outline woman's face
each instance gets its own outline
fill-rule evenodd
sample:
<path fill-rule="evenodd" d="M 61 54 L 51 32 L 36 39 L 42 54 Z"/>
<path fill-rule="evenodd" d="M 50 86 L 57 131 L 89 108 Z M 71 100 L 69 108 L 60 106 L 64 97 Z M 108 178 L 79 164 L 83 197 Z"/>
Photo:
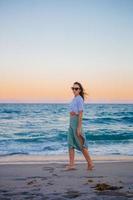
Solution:
<path fill-rule="evenodd" d="M 80 92 L 80 88 L 78 84 L 73 84 L 73 87 L 71 87 L 74 95 L 79 95 Z"/>

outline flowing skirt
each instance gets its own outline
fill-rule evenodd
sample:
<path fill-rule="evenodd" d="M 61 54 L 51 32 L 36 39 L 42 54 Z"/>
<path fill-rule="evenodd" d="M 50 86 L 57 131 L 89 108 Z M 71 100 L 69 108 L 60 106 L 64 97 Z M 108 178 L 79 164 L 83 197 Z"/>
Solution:
<path fill-rule="evenodd" d="M 86 135 L 84 133 L 82 126 L 81 127 L 81 136 L 77 136 L 77 132 L 78 120 L 78 115 L 72 115 L 74 116 L 70 116 L 70 123 L 69 125 L 67 138 L 68 144 L 68 148 L 74 148 L 80 151 L 82 151 L 83 148 L 88 148 L 88 144 L 86 139 Z"/>

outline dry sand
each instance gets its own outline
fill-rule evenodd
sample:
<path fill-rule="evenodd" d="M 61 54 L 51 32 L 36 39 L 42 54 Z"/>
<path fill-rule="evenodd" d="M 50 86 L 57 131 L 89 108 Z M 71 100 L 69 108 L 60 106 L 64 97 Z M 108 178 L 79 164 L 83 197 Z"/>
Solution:
<path fill-rule="evenodd" d="M 64 155 L 65 156 L 17 156 L 6 156 L 0 158 L 0 200 L 21 200 L 26 199 L 33 200 L 31 199 L 40 200 L 65 200 L 69 199 L 82 200 L 107 200 L 105 199 L 120 200 L 133 199 L 133 157 L 92 157 L 95 165 L 95 169 L 91 171 L 87 171 L 86 168 L 87 166 L 85 161 L 82 156 L 77 156 L 76 161 L 76 170 L 66 171 L 65 166 L 68 162 L 68 156 Z"/>

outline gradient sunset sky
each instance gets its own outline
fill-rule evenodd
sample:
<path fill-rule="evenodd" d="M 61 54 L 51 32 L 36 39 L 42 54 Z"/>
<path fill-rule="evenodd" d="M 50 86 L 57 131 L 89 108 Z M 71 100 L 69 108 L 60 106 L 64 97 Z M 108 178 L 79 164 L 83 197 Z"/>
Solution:
<path fill-rule="evenodd" d="M 24 0 L 20 1 L 16 0 L 0 0 L 0 102 L 69 102 L 73 95 L 70 88 L 73 84 L 73 82 L 78 81 L 82 83 L 88 95 L 86 102 L 102 103 L 107 102 L 112 103 L 116 102 L 129 103 L 133 103 L 133 0 Z"/>

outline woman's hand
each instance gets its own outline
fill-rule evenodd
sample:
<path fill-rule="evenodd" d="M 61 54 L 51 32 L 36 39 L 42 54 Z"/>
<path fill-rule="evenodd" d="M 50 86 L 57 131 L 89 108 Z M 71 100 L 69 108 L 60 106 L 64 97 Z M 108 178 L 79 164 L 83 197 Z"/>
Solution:
<path fill-rule="evenodd" d="M 81 134 L 81 128 L 79 126 L 77 129 L 77 136 L 80 136 Z"/>

